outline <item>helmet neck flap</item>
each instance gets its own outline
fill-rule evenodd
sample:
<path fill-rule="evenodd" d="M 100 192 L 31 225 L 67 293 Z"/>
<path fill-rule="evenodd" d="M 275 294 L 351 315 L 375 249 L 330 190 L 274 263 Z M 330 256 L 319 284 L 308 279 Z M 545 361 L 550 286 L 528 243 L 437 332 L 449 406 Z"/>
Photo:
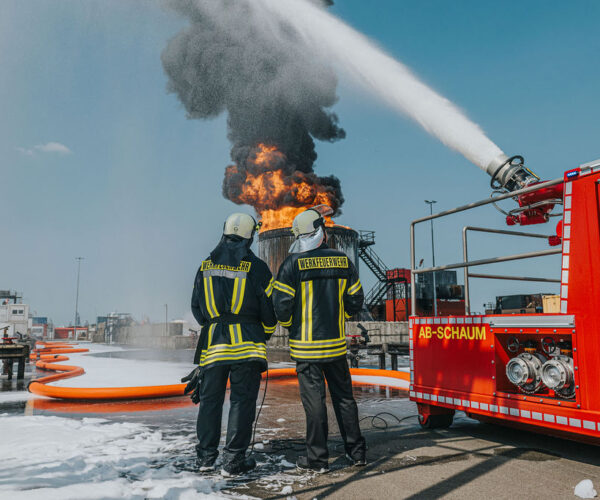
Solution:
<path fill-rule="evenodd" d="M 326 233 L 323 226 L 321 224 L 316 230 L 311 233 L 299 235 L 292 244 L 289 249 L 289 254 L 306 252 L 320 247 L 326 240 Z"/>
<path fill-rule="evenodd" d="M 234 267 L 238 267 L 241 261 L 251 253 L 250 249 L 253 239 L 246 239 L 233 235 L 223 235 L 219 243 L 210 254 L 210 259 L 214 264 Z"/>

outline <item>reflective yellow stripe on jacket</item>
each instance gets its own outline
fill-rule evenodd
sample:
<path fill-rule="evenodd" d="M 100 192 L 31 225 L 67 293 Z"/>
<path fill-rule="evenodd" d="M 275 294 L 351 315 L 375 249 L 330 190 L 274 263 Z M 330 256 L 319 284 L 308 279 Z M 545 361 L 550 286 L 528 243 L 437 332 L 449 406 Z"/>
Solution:
<path fill-rule="evenodd" d="M 263 322 L 262 324 L 264 331 L 267 335 L 272 335 L 276 330 L 276 326 L 278 325 L 275 325 L 271 327 L 266 326 Z"/>
<path fill-rule="evenodd" d="M 273 278 L 272 277 L 266 289 L 265 290 L 267 297 L 271 297 L 274 287 L 274 282 L 275 282 Z"/>
<path fill-rule="evenodd" d="M 339 301 L 339 316 L 338 321 L 340 334 L 340 338 L 345 338 L 345 324 L 344 303 L 343 298 L 346 287 L 347 281 L 346 279 L 339 279 L 338 281 L 339 291 L 338 289 Z"/>
<path fill-rule="evenodd" d="M 357 280 L 348 290 L 348 294 L 351 295 L 353 295 L 359 291 L 362 287 L 360 280 Z"/>
<path fill-rule="evenodd" d="M 313 326 L 312 322 L 313 304 L 313 281 L 303 281 L 301 284 L 302 312 L 302 322 L 301 341 L 312 341 L 312 332 Z"/>
<path fill-rule="evenodd" d="M 290 353 L 293 358 L 297 360 L 308 360 L 332 358 L 342 356 L 346 354 L 346 338 L 341 339 L 304 342 L 290 339 Z"/>
<path fill-rule="evenodd" d="M 231 312 L 238 315 L 243 303 L 246 283 L 246 278 L 235 278 L 232 298 L 231 307 Z"/>
<path fill-rule="evenodd" d="M 278 281 L 274 281 L 273 285 L 273 289 L 274 288 L 284 293 L 286 293 L 292 296 L 295 296 L 295 289 L 292 287 L 283 283 Z"/>
<path fill-rule="evenodd" d="M 212 277 L 203 277 L 204 283 L 204 288 L 206 308 L 209 313 L 211 318 L 219 317 L 219 313 L 216 307 L 213 288 L 213 284 Z"/>
<path fill-rule="evenodd" d="M 238 361 L 250 358 L 259 358 L 267 360 L 266 351 L 266 347 L 264 343 L 245 342 L 241 342 L 234 345 L 224 344 L 218 344 L 210 347 L 205 351 L 202 352 L 200 359 L 200 366 L 205 366 L 212 363 L 222 361 Z"/>

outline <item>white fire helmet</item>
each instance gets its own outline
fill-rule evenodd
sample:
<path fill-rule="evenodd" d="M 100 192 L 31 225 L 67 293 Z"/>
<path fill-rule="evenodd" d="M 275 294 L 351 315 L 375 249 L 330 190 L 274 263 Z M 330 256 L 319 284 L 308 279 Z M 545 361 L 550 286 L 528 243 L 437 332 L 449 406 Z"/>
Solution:
<path fill-rule="evenodd" d="M 307 210 L 299 214 L 294 218 L 291 229 L 296 238 L 289 250 L 290 253 L 300 253 L 318 248 L 326 238 L 324 217 L 332 214 L 333 210 L 326 205 L 318 205 Z"/>
<path fill-rule="evenodd" d="M 246 239 L 251 239 L 260 226 L 252 216 L 242 213 L 232 213 L 226 220 L 224 224 L 223 235 L 236 235 Z"/>

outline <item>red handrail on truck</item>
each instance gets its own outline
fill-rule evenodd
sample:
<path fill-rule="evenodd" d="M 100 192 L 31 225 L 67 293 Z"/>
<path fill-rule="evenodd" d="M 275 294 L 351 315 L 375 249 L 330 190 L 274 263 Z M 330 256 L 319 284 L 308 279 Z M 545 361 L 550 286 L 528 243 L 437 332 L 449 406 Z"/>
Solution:
<path fill-rule="evenodd" d="M 415 220 L 411 226 L 412 282 L 419 273 L 450 268 L 468 268 L 473 266 L 560 253 L 560 312 L 556 314 L 470 315 L 447 317 L 418 317 L 413 313 L 409 322 L 410 363 L 411 369 L 410 398 L 417 403 L 421 422 L 424 427 L 442 427 L 450 425 L 455 411 L 460 409 L 476 419 L 600 444 L 600 317 L 596 305 L 600 299 L 600 160 L 565 173 L 564 178 L 536 185 L 541 189 L 563 185 L 548 191 L 553 196 L 563 191 L 563 208 L 562 229 L 550 242 L 562 241 L 562 247 L 557 251 L 550 250 L 468 262 L 465 254 L 465 262 L 421 270 L 415 268 L 414 243 L 414 225 L 430 218 Z M 486 200 L 435 215 L 431 218 L 440 217 L 490 203 Z M 535 192 L 534 185 L 506 195 L 505 199 Z M 533 278 L 506 277 L 510 279 L 537 280 Z M 487 275 L 469 275 L 473 277 L 483 277 Z M 501 276 L 488 275 L 496 279 Z"/>

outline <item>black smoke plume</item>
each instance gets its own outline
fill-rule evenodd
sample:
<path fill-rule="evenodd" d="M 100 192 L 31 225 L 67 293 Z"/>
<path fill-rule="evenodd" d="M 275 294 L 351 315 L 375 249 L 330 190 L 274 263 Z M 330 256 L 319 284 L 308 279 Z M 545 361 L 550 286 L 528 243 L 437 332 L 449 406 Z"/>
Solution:
<path fill-rule="evenodd" d="M 189 25 L 169 41 L 162 54 L 162 63 L 168 78 L 168 91 L 177 94 L 191 119 L 209 119 L 227 111 L 228 137 L 232 144 L 231 157 L 235 164 L 235 175 L 226 175 L 223 186 L 223 195 L 236 203 L 247 203 L 239 194 L 248 173 L 254 173 L 257 167 L 254 163 L 257 145 L 275 146 L 284 155 L 269 164 L 284 171 L 286 181 L 291 185 L 298 176 L 333 193 L 332 208 L 338 212 L 343 200 L 339 181 L 335 176 L 320 177 L 313 173 L 313 165 L 317 157 L 314 139 L 331 142 L 345 137 L 345 131 L 338 126 L 338 117 L 328 110 L 337 100 L 336 91 L 337 79 L 332 69 L 307 47 L 292 27 L 268 16 L 250 0 L 184 0 L 171 2 L 170 6 L 188 19 Z M 281 202 L 301 206 L 306 203 L 289 196 L 268 201 L 275 210 Z"/>

